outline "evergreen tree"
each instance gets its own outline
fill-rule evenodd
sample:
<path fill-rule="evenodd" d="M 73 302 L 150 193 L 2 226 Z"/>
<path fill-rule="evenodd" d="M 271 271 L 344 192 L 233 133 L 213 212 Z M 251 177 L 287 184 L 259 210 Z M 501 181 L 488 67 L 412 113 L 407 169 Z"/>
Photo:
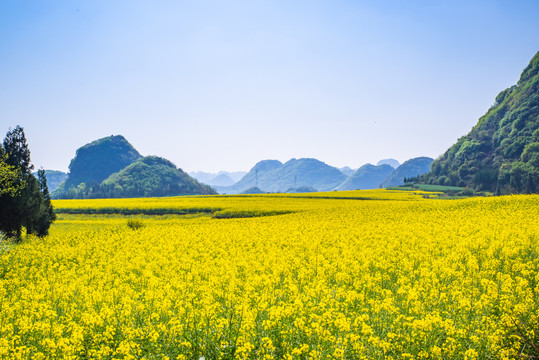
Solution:
<path fill-rule="evenodd" d="M 36 226 L 36 235 L 41 237 L 48 235 L 48 230 L 52 222 L 56 219 L 56 215 L 54 211 L 53 207 L 51 203 L 51 199 L 47 184 L 47 180 L 45 174 L 45 170 L 41 169 L 38 172 L 39 190 L 43 198 L 41 205 L 40 210 L 37 217 Z"/>
<path fill-rule="evenodd" d="M 6 163 L 17 168 L 23 173 L 29 174 L 33 168 L 30 161 L 30 151 L 28 147 L 23 128 L 18 126 L 13 130 L 9 130 L 3 142 L 4 151 L 7 155 Z"/>
<path fill-rule="evenodd" d="M 30 151 L 22 128 L 18 126 L 13 130 L 9 130 L 3 143 L 3 148 L 0 152 L 0 169 L 5 168 L 12 173 L 7 177 L 11 179 L 9 183 L 0 178 L 0 231 L 4 232 L 8 237 L 14 237 L 17 241 L 21 241 L 21 233 L 23 226 L 29 234 L 34 234 L 38 236 L 46 236 L 49 228 L 55 217 L 43 169 L 38 172 L 39 181 L 30 173 L 33 168 L 30 161 Z"/>
<path fill-rule="evenodd" d="M 6 163 L 6 156 L 4 152 L 1 143 L 0 145 L 0 196 L 6 195 L 13 196 L 17 194 L 20 189 L 19 182 L 20 175 L 19 170 L 14 167 Z"/>

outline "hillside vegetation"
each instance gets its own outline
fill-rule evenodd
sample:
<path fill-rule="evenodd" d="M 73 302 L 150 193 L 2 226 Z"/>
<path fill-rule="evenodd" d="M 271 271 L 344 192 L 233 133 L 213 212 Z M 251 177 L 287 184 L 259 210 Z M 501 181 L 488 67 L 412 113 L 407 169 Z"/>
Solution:
<path fill-rule="evenodd" d="M 201 184 L 171 162 L 165 159 L 153 156 L 142 157 L 123 136 L 113 136 L 97 140 L 78 149 L 75 157 L 71 162 L 67 180 L 63 183 L 52 193 L 52 197 L 58 199 L 128 197 L 141 197 L 207 194 L 213 194 L 217 193 L 209 186 Z"/>
<path fill-rule="evenodd" d="M 180 194 L 184 195 L 205 194 L 215 194 L 215 192 L 210 186 L 201 184 L 169 161 L 160 157 L 148 156 L 139 159 L 132 164 L 104 180 L 100 188 L 105 196 L 99 197 L 143 197 L 168 196 Z"/>
<path fill-rule="evenodd" d="M 69 172 L 65 187 L 77 186 L 82 183 L 89 185 L 99 183 L 105 179 L 113 173 L 118 171 L 129 165 L 142 156 L 138 152 L 122 135 L 117 135 L 96 140 L 79 148 L 76 153 L 69 166 Z"/>
<path fill-rule="evenodd" d="M 489 191 L 498 194 L 539 192 L 539 51 L 523 71 L 517 84 L 503 91 L 497 96 L 494 104 L 467 135 L 460 138 L 457 142 L 432 164 L 431 172 L 420 180 L 433 184 L 463 186 L 483 191 Z"/>

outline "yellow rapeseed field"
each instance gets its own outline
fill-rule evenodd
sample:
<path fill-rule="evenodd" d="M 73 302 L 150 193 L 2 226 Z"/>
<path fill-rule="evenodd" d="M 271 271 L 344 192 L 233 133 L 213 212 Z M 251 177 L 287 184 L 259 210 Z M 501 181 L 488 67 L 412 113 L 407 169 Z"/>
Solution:
<path fill-rule="evenodd" d="M 533 351 L 522 339 L 539 327 L 539 195 L 446 200 L 428 199 L 421 193 L 380 190 L 289 195 L 186 197 L 154 199 L 72 200 L 54 201 L 54 206 L 62 211 L 46 239 L 27 238 L 21 245 L 3 245 L 0 250 L 0 359 L 438 359 L 514 359 Z M 160 211 L 165 215 L 129 215 L 137 212 Z M 140 226 L 126 226 L 131 219 Z"/>

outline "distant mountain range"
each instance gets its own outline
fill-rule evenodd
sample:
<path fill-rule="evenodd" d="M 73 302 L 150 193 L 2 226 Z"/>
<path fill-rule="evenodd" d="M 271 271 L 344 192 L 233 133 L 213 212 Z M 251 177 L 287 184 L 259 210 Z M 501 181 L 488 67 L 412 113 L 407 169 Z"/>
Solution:
<path fill-rule="evenodd" d="M 199 171 L 197 172 L 190 172 L 189 175 L 194 178 L 203 183 L 213 186 L 228 186 L 232 185 L 241 179 L 247 172 L 243 171 L 229 172 L 225 171 L 221 171 L 217 173 L 211 173 Z"/>
<path fill-rule="evenodd" d="M 337 185 L 347 178 L 339 169 L 328 165 L 318 160 L 309 158 L 292 159 L 283 164 L 277 160 L 265 160 L 258 163 L 239 181 L 234 185 L 226 187 L 215 187 L 219 192 L 232 194 L 244 192 L 247 189 L 255 187 L 265 192 L 285 192 L 289 189 L 304 187 L 314 188 L 320 191 L 330 190 L 334 189 Z"/>
<path fill-rule="evenodd" d="M 343 167 L 338 169 L 340 170 L 340 171 L 347 176 L 349 176 L 353 174 L 355 170 L 356 169 L 353 169 L 347 166 Z"/>
<path fill-rule="evenodd" d="M 123 136 L 118 135 L 99 139 L 83 146 L 76 151 L 76 155 L 69 165 L 69 172 L 66 179 L 51 193 L 52 197 L 58 199 L 81 198 L 140 197 L 203 194 L 215 194 L 214 190 L 209 186 L 200 183 L 178 168 L 168 160 L 154 156 L 142 157 Z"/>
<path fill-rule="evenodd" d="M 261 191 L 258 185 L 258 181 L 259 177 L 262 177 L 265 172 L 269 172 L 282 166 L 283 165 L 280 161 L 276 160 L 262 160 L 256 164 L 248 173 L 241 178 L 238 182 L 231 186 L 217 186 L 213 187 L 220 193 L 234 194 L 243 192 L 251 188 L 257 188 Z"/>
<path fill-rule="evenodd" d="M 404 179 L 407 178 L 407 179 L 416 177 L 423 174 L 428 173 L 431 165 L 434 160 L 429 157 L 420 157 L 412 159 L 406 161 L 395 169 L 384 181 L 380 183 L 381 187 L 385 188 L 393 186 L 399 186 L 404 184 Z"/>
<path fill-rule="evenodd" d="M 399 166 L 399 161 L 392 159 L 381 160 L 378 166 L 367 164 L 356 170 L 346 167 L 339 169 L 326 164 L 316 159 L 308 158 L 301 159 L 292 159 L 283 164 L 277 160 L 264 160 L 259 162 L 235 184 L 227 186 L 213 186 L 220 193 L 232 194 L 245 193 L 274 192 L 302 192 L 363 189 L 373 189 L 381 187 L 383 183 L 388 182 L 389 186 L 400 185 L 405 177 L 412 177 L 428 172 L 430 168 L 422 166 L 424 159 L 433 159 L 427 158 L 412 159 Z M 397 166 L 395 170 L 390 164 Z"/>
<path fill-rule="evenodd" d="M 377 166 L 370 164 L 366 164 L 358 169 L 336 188 L 336 190 L 345 190 L 368 189 L 373 189 L 378 188 L 381 183 L 394 171 L 393 167 L 387 164 L 384 164 Z"/>
<path fill-rule="evenodd" d="M 154 156 L 143 157 L 123 136 L 119 135 L 96 140 L 79 148 L 69 166 L 70 170 L 68 174 L 52 171 L 46 171 L 53 199 L 78 198 L 145 197 L 221 193 L 229 194 L 275 192 L 307 192 L 340 190 L 371 189 L 387 186 L 400 185 L 405 177 L 412 177 L 428 172 L 431 158 L 412 159 L 398 166 L 398 160 L 390 159 L 381 160 L 377 165 L 367 164 L 356 170 L 346 167 L 339 169 L 313 158 L 292 159 L 284 163 L 277 160 L 264 160 L 259 162 L 248 172 L 230 172 L 222 171 L 218 173 L 194 172 L 190 175 L 184 172 L 168 160 Z"/>
<path fill-rule="evenodd" d="M 385 159 L 378 161 L 377 166 L 383 165 L 385 164 L 389 165 L 393 168 L 395 169 L 399 167 L 400 165 L 399 161 L 389 158 L 391 159 Z"/>

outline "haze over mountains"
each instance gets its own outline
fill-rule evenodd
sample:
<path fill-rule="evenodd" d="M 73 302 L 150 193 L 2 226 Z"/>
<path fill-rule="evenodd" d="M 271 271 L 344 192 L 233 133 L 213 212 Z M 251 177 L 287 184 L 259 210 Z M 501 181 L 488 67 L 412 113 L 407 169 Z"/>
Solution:
<path fill-rule="evenodd" d="M 334 189 L 338 184 L 346 179 L 346 175 L 336 168 L 328 165 L 316 159 L 304 158 L 306 159 L 292 159 L 283 164 L 277 160 L 265 160 L 258 163 L 237 183 L 229 187 L 215 187 L 219 192 L 232 193 L 239 193 L 255 186 L 265 192 L 284 192 L 288 190 L 302 186 L 312 187 L 320 191 L 325 191 Z"/>
<path fill-rule="evenodd" d="M 391 174 L 396 173 L 388 184 L 393 185 L 401 185 L 405 176 L 416 176 L 420 173 L 412 173 L 389 165 L 398 166 L 398 161 L 391 159 L 380 160 L 377 166 L 367 164 L 356 170 L 346 167 L 341 170 L 313 158 L 292 159 L 284 163 L 277 160 L 264 160 L 259 162 L 248 172 L 230 172 L 222 171 L 216 174 L 200 172 L 192 173 L 199 181 L 179 169 L 168 160 L 154 156 L 143 157 L 123 136 L 117 135 L 96 140 L 79 148 L 69 166 L 70 170 L 68 174 L 52 171 L 45 172 L 51 184 L 53 198 L 92 198 L 161 196 L 222 193 L 228 194 L 274 192 L 305 192 L 378 188 Z M 420 174 L 429 171 L 422 168 Z"/>
<path fill-rule="evenodd" d="M 96 140 L 79 148 L 69 166 L 70 170 L 68 174 L 52 171 L 46 172 L 53 186 L 52 197 L 57 199 L 76 198 L 142 197 L 159 196 L 225 193 L 229 194 L 275 192 L 304 192 L 377 188 L 395 170 L 389 164 L 399 164 L 396 160 L 390 159 L 382 160 L 383 164 L 376 166 L 367 164 L 356 170 L 346 167 L 341 170 L 313 158 L 292 159 L 284 163 L 277 160 L 264 160 L 259 162 L 248 172 L 230 172 L 222 171 L 216 174 L 200 172 L 191 173 L 201 180 L 205 179 L 206 184 L 193 178 L 166 159 L 154 156 L 143 157 L 123 136 L 117 135 Z M 59 179 L 64 180 L 58 186 Z"/>
<path fill-rule="evenodd" d="M 378 166 L 386 164 L 391 166 L 391 167 L 395 169 L 400 166 L 400 164 L 397 160 L 393 159 L 383 159 L 379 161 L 378 161 L 376 165 Z"/>
<path fill-rule="evenodd" d="M 460 186 L 499 194 L 539 192 L 539 51 L 524 70 L 517 84 L 499 93 L 494 104 L 467 135 L 460 138 L 455 144 L 436 160 L 426 157 L 420 157 L 408 160 L 401 164 L 393 159 L 382 159 L 376 165 L 366 164 L 355 170 L 348 167 L 336 168 L 314 158 L 291 159 L 283 164 L 277 160 L 264 160 L 259 162 L 248 172 L 230 172 L 222 171 L 216 174 L 200 172 L 192 173 L 200 182 L 179 169 L 168 160 L 154 156 L 144 157 L 122 136 L 111 136 L 94 141 L 79 148 L 70 164 L 68 175 L 49 170 L 45 173 L 52 188 L 65 179 L 51 195 L 55 198 L 75 198 L 160 196 L 225 193 L 229 194 L 271 192 L 297 192 L 367 189 L 402 185 L 405 179 L 415 178 L 421 182 L 432 184 Z"/>
<path fill-rule="evenodd" d="M 347 176 L 349 176 L 353 173 L 354 173 L 355 170 L 349 167 L 350 166 L 346 166 L 338 169 L 340 170 L 340 171 Z"/>
<path fill-rule="evenodd" d="M 356 170 L 347 167 L 339 169 L 324 163 L 316 159 L 305 158 L 301 159 L 292 159 L 283 164 L 277 160 L 263 160 L 258 163 L 239 181 L 231 186 L 217 186 L 213 187 L 219 192 L 229 194 L 268 192 L 301 192 L 343 190 L 368 189 L 379 188 L 382 183 L 399 168 L 395 169 L 388 164 L 399 165 L 398 161 L 393 159 L 382 160 L 378 166 L 367 164 Z M 404 177 L 412 177 L 428 172 L 430 168 L 412 169 L 408 165 L 398 173 L 404 176 L 398 181 L 396 177 L 401 175 L 395 175 L 391 186 L 404 184 Z"/>
<path fill-rule="evenodd" d="M 384 164 L 377 166 L 370 164 L 366 164 L 358 169 L 335 189 L 338 190 L 372 189 L 378 188 L 381 182 L 382 182 L 394 171 L 393 167 L 387 164 Z"/>
<path fill-rule="evenodd" d="M 190 172 L 189 175 L 194 178 L 203 183 L 213 186 L 228 186 L 232 185 L 241 179 L 248 172 L 242 171 L 229 172 L 227 171 L 221 171 L 217 173 L 213 173 L 198 171 L 196 172 Z"/>
<path fill-rule="evenodd" d="M 57 189 L 60 185 L 62 183 L 67 179 L 67 173 L 61 171 L 55 170 L 45 170 L 45 175 L 47 180 L 47 184 L 49 191 L 50 192 L 51 192 Z M 33 173 L 37 178 L 37 171 Z"/>
<path fill-rule="evenodd" d="M 376 188 L 402 185 L 405 179 L 415 178 L 419 181 L 431 184 L 460 186 L 499 194 L 522 193 L 539 193 L 539 51 L 523 71 L 517 84 L 503 91 L 497 96 L 494 104 L 467 135 L 462 137 L 440 157 L 436 160 L 426 157 L 411 159 L 400 165 L 395 159 L 386 159 L 379 161 L 376 165 L 366 164 L 353 172 L 347 166 L 340 171 L 347 178 L 339 184 L 334 185 L 338 178 L 335 171 L 329 171 L 330 166 L 325 164 L 323 177 L 320 171 L 321 165 L 316 169 L 308 172 L 313 178 L 303 176 L 308 163 L 314 164 L 313 159 L 293 159 L 295 164 L 303 164 L 302 171 L 298 171 L 291 163 L 284 174 L 281 168 L 289 163 L 282 164 L 271 162 L 273 169 L 260 169 L 262 162 L 253 168 L 246 177 L 232 186 L 217 189 L 233 193 L 253 187 L 254 172 L 258 174 L 254 186 L 261 191 L 287 191 L 286 187 L 295 188 L 302 186 L 324 190 L 335 189 L 339 190 Z M 325 182 L 316 186 L 315 178 L 324 177 Z M 291 187 L 291 178 L 295 180 Z"/>

